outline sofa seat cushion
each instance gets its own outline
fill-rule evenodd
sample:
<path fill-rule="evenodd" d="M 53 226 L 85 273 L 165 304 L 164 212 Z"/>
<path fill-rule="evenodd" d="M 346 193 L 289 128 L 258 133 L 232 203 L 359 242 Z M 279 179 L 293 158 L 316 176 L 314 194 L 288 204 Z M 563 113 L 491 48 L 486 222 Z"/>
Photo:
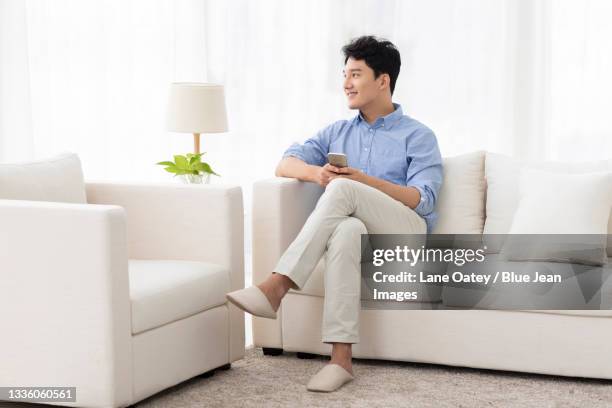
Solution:
<path fill-rule="evenodd" d="M 612 310 L 608 309 L 609 310 L 532 310 L 524 311 L 531 313 L 548 314 L 569 316 L 590 317 L 604 317 L 608 318 L 612 317 Z"/>
<path fill-rule="evenodd" d="M 500 310 L 534 310 L 556 314 L 599 316 L 612 316 L 612 258 L 608 258 L 607 264 L 602 267 L 556 262 L 525 262 L 507 261 L 501 258 L 499 254 L 488 254 L 484 263 L 461 267 L 453 266 L 452 271 L 481 274 L 493 271 L 511 271 L 521 275 L 536 271 L 561 275 L 562 283 L 517 283 L 511 284 L 499 282 L 495 283 L 446 283 L 442 291 L 442 299 L 444 306 L 452 308 L 466 308 Z"/>
<path fill-rule="evenodd" d="M 132 321 L 132 334 L 140 333 L 195 314 L 225 303 L 225 295 L 230 289 L 229 273 L 226 269 L 216 264 L 201 262 L 173 260 L 129 260 L 129 275 Z"/>

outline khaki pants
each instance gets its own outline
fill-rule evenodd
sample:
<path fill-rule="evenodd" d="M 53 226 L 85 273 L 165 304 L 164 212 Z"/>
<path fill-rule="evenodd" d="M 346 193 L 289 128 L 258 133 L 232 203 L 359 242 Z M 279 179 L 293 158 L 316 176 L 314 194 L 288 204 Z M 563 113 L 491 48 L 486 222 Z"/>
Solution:
<path fill-rule="evenodd" d="M 322 256 L 326 255 L 324 312 L 322 330 L 323 342 L 359 343 L 359 321 L 361 278 L 361 234 L 426 234 L 426 224 L 424 219 L 407 206 L 376 189 L 365 184 L 344 178 L 339 178 L 331 181 L 298 235 L 281 257 L 274 271 L 287 276 L 294 282 L 298 289 L 302 289 Z"/>

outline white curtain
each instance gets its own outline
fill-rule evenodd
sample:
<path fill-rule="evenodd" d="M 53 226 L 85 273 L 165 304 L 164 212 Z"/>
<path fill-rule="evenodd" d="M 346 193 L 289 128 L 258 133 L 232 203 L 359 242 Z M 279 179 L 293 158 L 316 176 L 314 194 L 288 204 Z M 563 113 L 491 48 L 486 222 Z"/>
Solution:
<path fill-rule="evenodd" d="M 316 0 L 312 1 L 250 0 L 0 0 L 0 161 L 15 161 L 47 156 L 65 149 L 79 153 L 87 179 L 132 180 L 168 180 L 172 177 L 154 163 L 191 150 L 193 141 L 189 135 L 168 133 L 164 128 L 167 88 L 171 81 L 207 81 L 225 83 L 230 132 L 202 137 L 203 150 L 214 169 L 224 177 L 213 181 L 243 184 L 248 198 L 252 181 L 271 176 L 283 150 L 293 141 L 301 141 L 332 121 L 356 114 L 346 108 L 342 88 L 342 45 L 355 36 L 372 33 L 392 40 L 401 50 L 402 67 L 394 97 L 406 113 L 430 126 L 436 133 L 444 156 L 481 149 L 528 158 L 571 160 L 588 160 L 612 157 L 612 75 L 612 25 L 608 22 L 612 6 L 607 0 L 439 0 L 435 2 L 396 0 Z"/>

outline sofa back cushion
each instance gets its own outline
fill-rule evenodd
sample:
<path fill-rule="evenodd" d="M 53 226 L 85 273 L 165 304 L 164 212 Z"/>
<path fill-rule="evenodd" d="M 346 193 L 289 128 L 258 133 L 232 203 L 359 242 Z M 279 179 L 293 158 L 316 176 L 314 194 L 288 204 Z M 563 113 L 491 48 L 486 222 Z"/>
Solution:
<path fill-rule="evenodd" d="M 74 203 L 86 203 L 86 190 L 80 161 L 76 153 L 64 152 L 50 158 L 26 162 L 8 163 L 0 163 L 0 199 L 65 202 Z"/>
<path fill-rule="evenodd" d="M 487 153 L 485 160 L 485 176 L 487 184 L 486 201 L 486 218 L 484 226 L 484 234 L 508 234 L 510 230 L 519 201 L 519 177 L 521 170 L 527 168 L 569 174 L 580 174 L 612 171 L 612 160 L 607 160 L 579 163 L 547 162 L 530 162 L 495 153 Z M 486 244 L 489 252 L 499 252 L 504 242 L 504 235 L 495 236 L 491 235 L 486 237 Z M 612 256 L 612 238 L 609 234 L 607 248 L 608 256 Z M 612 209 L 608 220 L 607 233 L 612 235 Z M 561 218 L 558 222 L 565 222 Z"/>
<path fill-rule="evenodd" d="M 457 156 L 444 158 L 443 163 L 444 180 L 440 191 L 436 208 L 438 215 L 438 221 L 432 232 L 436 234 L 482 234 L 484 225 L 485 215 L 484 207 L 485 193 L 484 162 L 485 154 L 482 150 Z"/>

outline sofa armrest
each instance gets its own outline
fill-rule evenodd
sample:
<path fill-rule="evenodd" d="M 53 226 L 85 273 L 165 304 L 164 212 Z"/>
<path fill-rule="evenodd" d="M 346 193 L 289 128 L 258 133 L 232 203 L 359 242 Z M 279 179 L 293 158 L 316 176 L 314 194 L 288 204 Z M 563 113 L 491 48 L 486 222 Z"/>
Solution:
<path fill-rule="evenodd" d="M 241 187 L 237 186 L 213 185 L 196 185 L 161 183 L 127 183 L 86 181 L 87 199 L 89 203 L 118 205 L 124 208 L 127 214 L 128 255 L 130 259 L 166 259 L 199 261 L 215 263 L 227 268 L 230 273 L 230 291 L 244 288 L 244 211 Z M 244 356 L 244 317 L 242 312 L 233 305 L 229 305 L 230 315 L 230 361 L 234 361 Z"/>
<path fill-rule="evenodd" d="M 315 206 L 324 189 L 315 183 L 304 182 L 293 178 L 277 177 L 256 182 L 253 187 L 252 228 L 252 236 L 253 250 L 252 255 L 253 277 L 253 283 L 257 284 L 264 280 L 273 270 L 282 254 L 297 235 Z M 256 346 L 282 348 L 281 319 L 280 314 L 276 320 L 264 319 L 253 317 L 253 339 Z"/>
<path fill-rule="evenodd" d="M 131 324 L 125 218 L 123 209 L 113 206 L 34 201 L 0 200 L 0 320 L 3 324 L 0 339 L 0 383 L 4 386 L 77 386 L 77 402 L 84 405 L 113 406 L 130 403 L 132 397 Z"/>

